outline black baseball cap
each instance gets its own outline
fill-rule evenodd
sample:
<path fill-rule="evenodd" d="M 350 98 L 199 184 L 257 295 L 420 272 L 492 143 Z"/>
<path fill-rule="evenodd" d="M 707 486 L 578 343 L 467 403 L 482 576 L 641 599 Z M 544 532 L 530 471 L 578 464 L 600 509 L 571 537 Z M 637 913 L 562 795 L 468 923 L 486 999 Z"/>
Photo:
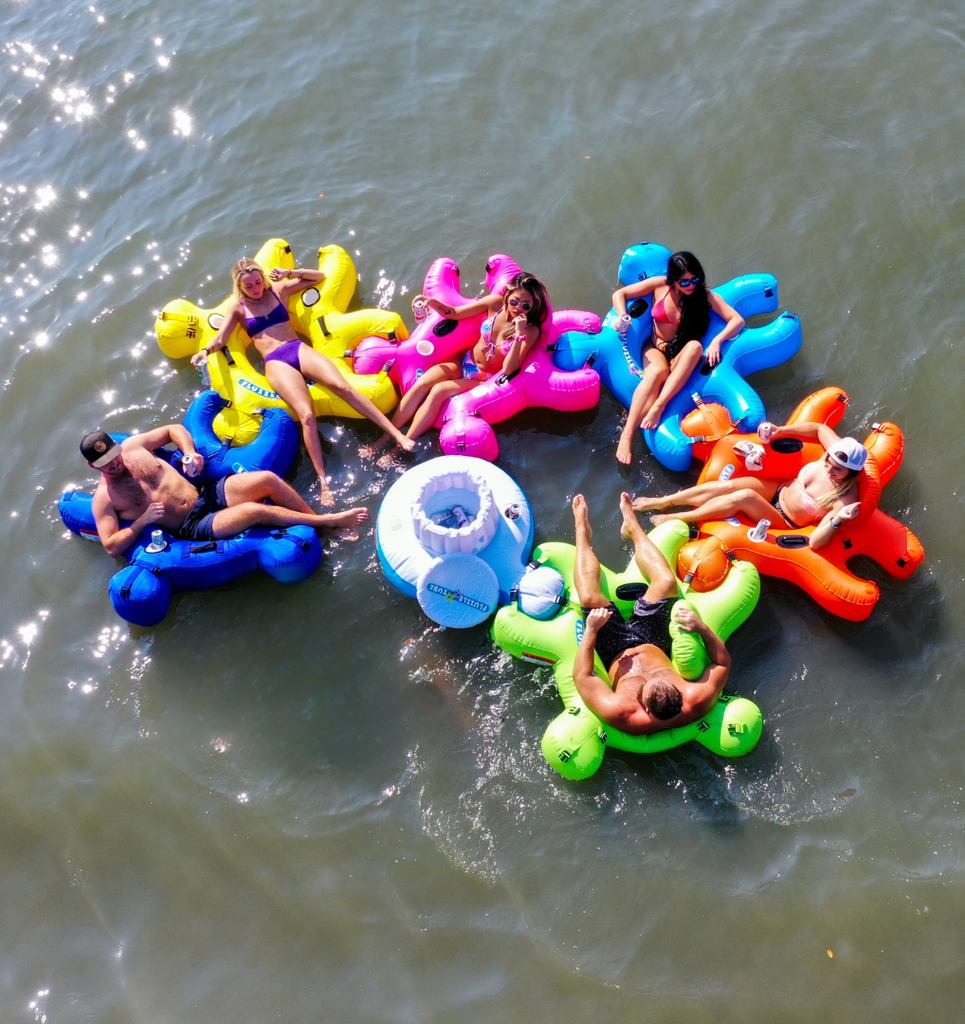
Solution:
<path fill-rule="evenodd" d="M 85 435 L 81 442 L 80 450 L 85 460 L 94 468 L 100 469 L 107 465 L 121 454 L 121 448 L 108 433 L 102 430 L 98 430 Z"/>

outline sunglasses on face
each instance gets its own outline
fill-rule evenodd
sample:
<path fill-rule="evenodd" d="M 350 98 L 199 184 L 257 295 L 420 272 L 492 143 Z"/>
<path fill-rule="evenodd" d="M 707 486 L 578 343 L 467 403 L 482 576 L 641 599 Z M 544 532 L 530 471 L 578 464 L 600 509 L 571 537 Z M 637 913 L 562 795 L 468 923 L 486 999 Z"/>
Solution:
<path fill-rule="evenodd" d="M 508 299 L 508 305 L 513 308 L 520 308 L 526 312 L 530 311 L 533 307 L 533 303 L 525 300 L 521 300 L 514 298 Z"/>
<path fill-rule="evenodd" d="M 693 277 L 688 279 L 679 279 L 677 283 L 680 287 L 685 288 L 694 286 L 698 284 L 701 278 L 697 277 Z"/>

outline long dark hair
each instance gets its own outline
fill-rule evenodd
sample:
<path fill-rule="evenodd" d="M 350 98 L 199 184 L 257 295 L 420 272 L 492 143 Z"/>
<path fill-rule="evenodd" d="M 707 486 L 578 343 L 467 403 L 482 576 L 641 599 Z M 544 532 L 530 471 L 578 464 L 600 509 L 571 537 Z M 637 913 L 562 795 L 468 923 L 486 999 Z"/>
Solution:
<path fill-rule="evenodd" d="M 694 254 L 687 251 L 680 251 L 673 254 L 668 260 L 667 273 L 667 284 L 671 286 L 688 273 L 701 279 L 689 297 L 681 291 L 675 298 L 680 309 L 681 318 L 674 340 L 667 345 L 667 359 L 673 359 L 688 341 L 701 339 L 710 325 L 710 310 L 705 273 L 701 264 Z"/>
<path fill-rule="evenodd" d="M 525 271 L 520 271 L 511 280 L 504 291 L 504 309 L 509 296 L 514 290 L 523 289 L 529 292 L 533 298 L 533 306 L 526 314 L 526 322 L 530 325 L 536 325 L 543 333 L 544 323 L 547 318 L 549 305 L 545 285 L 534 275 Z M 507 328 L 512 328 L 512 317 L 507 310 L 508 321 Z"/>

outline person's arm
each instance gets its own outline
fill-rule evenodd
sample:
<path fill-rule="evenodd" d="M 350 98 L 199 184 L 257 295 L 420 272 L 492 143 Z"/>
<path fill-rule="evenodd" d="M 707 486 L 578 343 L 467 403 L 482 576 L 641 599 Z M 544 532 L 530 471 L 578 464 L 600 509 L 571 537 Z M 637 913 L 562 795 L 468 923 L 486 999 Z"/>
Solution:
<path fill-rule="evenodd" d="M 809 540 L 810 549 L 817 550 L 829 544 L 842 524 L 856 517 L 860 509 L 860 502 L 856 502 L 846 505 L 839 501 L 834 506 L 823 518 L 811 534 Z"/>
<path fill-rule="evenodd" d="M 615 692 L 610 684 L 599 677 L 594 671 L 595 642 L 599 631 L 612 615 L 612 608 L 593 608 L 587 617 L 583 636 L 579 645 L 573 669 L 573 678 L 578 692 L 585 705 L 605 723 L 625 731 L 639 731 L 652 721 L 643 709 L 639 708 L 641 721 L 636 721 L 634 714 L 626 705 L 625 700 Z"/>
<path fill-rule="evenodd" d="M 177 423 L 159 427 L 152 430 L 131 436 L 122 443 L 122 449 L 138 447 L 152 452 L 170 443 L 175 444 L 185 455 L 190 457 L 190 462 L 183 464 L 186 475 L 191 477 L 198 476 L 204 465 L 204 458 L 196 449 L 192 436 L 183 425 Z"/>
<path fill-rule="evenodd" d="M 512 345 L 504 360 L 501 373 L 506 376 L 511 375 L 524 364 L 536 347 L 541 336 L 540 326 L 527 324 L 525 317 L 520 316 L 514 319 L 516 332 L 512 340 Z"/>
<path fill-rule="evenodd" d="M 243 311 L 240 303 L 235 300 L 229 307 L 222 324 L 215 336 L 208 344 L 191 357 L 191 364 L 196 367 L 202 364 L 210 354 L 223 348 L 226 344 L 233 330 L 242 321 Z"/>
<path fill-rule="evenodd" d="M 113 557 L 119 557 L 132 545 L 146 527 L 162 518 L 166 512 L 162 502 L 151 502 L 145 511 L 129 526 L 122 528 L 116 512 L 112 506 L 105 486 L 99 485 L 93 498 L 92 509 L 99 537 L 104 548 Z"/>
<path fill-rule="evenodd" d="M 325 275 L 322 271 L 305 268 L 284 269 L 275 267 L 270 270 L 268 276 L 272 282 L 280 282 L 275 292 L 277 297 L 283 302 L 292 295 L 306 289 L 311 286 L 317 286 L 324 281 Z"/>
<path fill-rule="evenodd" d="M 705 359 L 708 366 L 713 367 L 719 363 L 721 346 L 724 341 L 732 339 L 743 329 L 745 321 L 739 313 L 714 292 L 709 290 L 708 294 L 710 306 L 725 322 L 724 326 L 712 340 L 705 353 Z"/>
<path fill-rule="evenodd" d="M 698 679 L 686 685 L 691 705 L 688 711 L 673 720 L 674 727 L 694 721 L 709 713 L 726 685 L 731 666 L 731 658 L 723 642 L 693 609 L 681 604 L 674 613 L 674 618 L 681 628 L 689 632 L 695 632 L 703 639 L 710 663 Z"/>
<path fill-rule="evenodd" d="M 501 295 L 489 294 L 478 299 L 472 300 L 459 306 L 453 306 L 433 298 L 426 298 L 427 305 L 447 319 L 458 320 L 468 319 L 481 313 L 488 313 L 497 311 L 502 305 L 503 299 Z"/>
<path fill-rule="evenodd" d="M 612 294 L 612 305 L 619 317 L 627 314 L 626 303 L 628 299 L 632 300 L 652 294 L 657 287 L 666 284 L 667 280 L 666 275 L 662 275 L 645 279 L 639 282 L 619 288 Z"/>
<path fill-rule="evenodd" d="M 766 442 L 778 437 L 791 436 L 806 440 L 816 440 L 827 450 L 840 441 L 840 436 L 832 429 L 823 423 L 810 421 L 806 421 L 784 426 L 779 426 L 765 421 L 760 424 L 758 432 L 762 440 Z"/>

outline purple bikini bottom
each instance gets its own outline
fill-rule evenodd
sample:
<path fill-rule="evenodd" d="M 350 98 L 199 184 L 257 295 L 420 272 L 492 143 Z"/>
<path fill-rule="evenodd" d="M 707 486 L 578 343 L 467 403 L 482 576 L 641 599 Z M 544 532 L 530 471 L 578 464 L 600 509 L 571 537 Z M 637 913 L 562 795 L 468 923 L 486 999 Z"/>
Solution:
<path fill-rule="evenodd" d="M 301 340 L 296 338 L 282 344 L 264 357 L 264 362 L 267 363 L 274 360 L 278 360 L 301 372 L 299 353 L 300 348 L 303 343 Z"/>

